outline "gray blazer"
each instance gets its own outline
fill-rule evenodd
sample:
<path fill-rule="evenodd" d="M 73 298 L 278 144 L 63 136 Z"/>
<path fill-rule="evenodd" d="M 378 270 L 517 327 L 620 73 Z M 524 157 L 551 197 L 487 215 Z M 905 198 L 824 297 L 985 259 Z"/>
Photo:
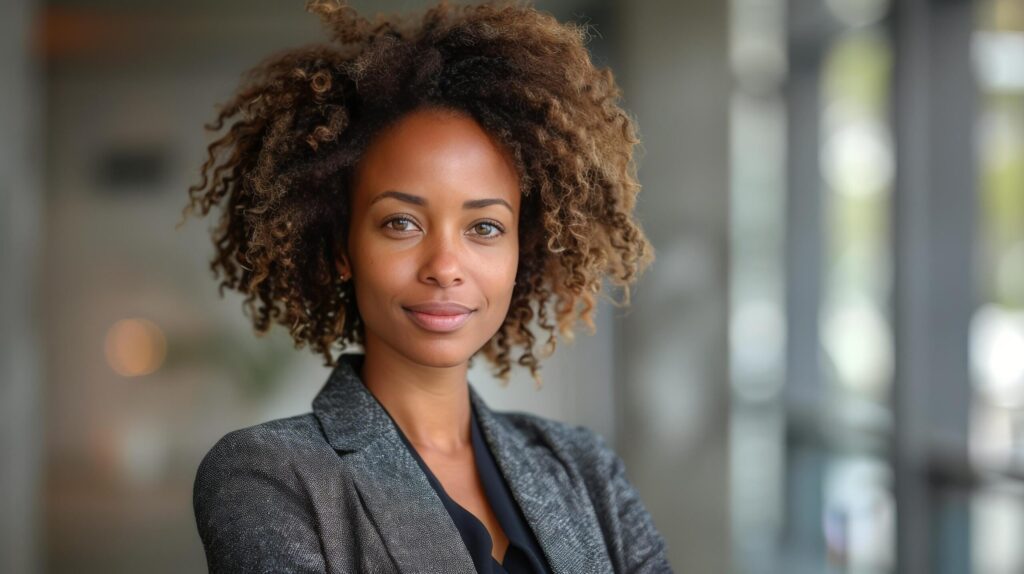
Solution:
<path fill-rule="evenodd" d="M 474 573 L 474 564 L 450 516 L 398 434 L 392 420 L 359 379 L 359 356 L 345 355 L 313 402 L 313 413 L 276 420 L 229 433 L 217 442 L 201 463 L 194 483 L 194 512 L 211 572 L 395 573 Z M 622 461 L 594 432 L 527 414 L 492 412 L 470 386 L 470 395 L 488 446 L 555 573 L 672 572 L 665 557 L 665 545 L 632 485 L 627 480 Z"/>

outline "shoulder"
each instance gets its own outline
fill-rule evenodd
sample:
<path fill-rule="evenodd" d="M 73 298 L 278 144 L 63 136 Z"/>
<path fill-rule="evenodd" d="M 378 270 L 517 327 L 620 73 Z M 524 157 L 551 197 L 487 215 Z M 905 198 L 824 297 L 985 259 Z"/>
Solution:
<path fill-rule="evenodd" d="M 200 466 L 200 471 L 230 463 L 255 462 L 266 461 L 267 455 L 274 455 L 274 460 L 280 460 L 281 456 L 288 458 L 299 457 L 308 452 L 329 448 L 316 420 L 311 412 L 300 415 L 274 420 L 229 432 L 219 439 L 207 453 Z"/>
<path fill-rule="evenodd" d="M 617 455 L 602 436 L 585 426 L 572 424 L 522 412 L 494 413 L 511 430 L 525 439 L 528 444 L 544 448 L 552 453 L 573 473 L 578 473 L 585 478 L 605 476 L 618 459 Z"/>
<path fill-rule="evenodd" d="M 587 427 L 547 418 L 534 414 L 522 412 L 503 412 L 495 413 L 497 417 L 513 427 L 522 434 L 534 439 L 552 441 L 559 446 L 587 451 L 606 447 L 604 440 L 596 433 Z"/>
<path fill-rule="evenodd" d="M 205 501 L 224 496 L 233 491 L 240 492 L 253 485 L 270 481 L 283 486 L 295 481 L 301 469 L 309 464 L 324 460 L 323 455 L 333 450 L 327 443 L 313 414 L 306 414 L 274 420 L 230 432 L 219 439 L 205 455 L 197 470 L 194 486 L 194 501 L 198 507 Z"/>
<path fill-rule="evenodd" d="M 325 572 L 325 566 L 312 507 L 309 472 L 330 447 L 320 433 L 315 417 L 311 413 L 272 421 L 226 433 L 207 453 L 198 468 L 193 489 L 193 508 L 199 535 L 203 542 L 210 572 L 268 571 Z"/>
<path fill-rule="evenodd" d="M 311 446 L 321 443 L 326 444 L 322 431 L 313 413 L 305 413 L 298 415 L 272 420 L 255 425 L 229 432 L 222 437 L 214 446 L 211 452 L 230 446 L 240 446 L 252 448 L 271 447 L 294 447 Z"/>

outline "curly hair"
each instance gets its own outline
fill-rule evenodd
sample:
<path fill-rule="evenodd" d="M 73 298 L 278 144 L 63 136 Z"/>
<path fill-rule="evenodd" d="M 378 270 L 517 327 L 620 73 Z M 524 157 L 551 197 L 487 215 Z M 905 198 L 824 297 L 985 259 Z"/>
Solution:
<path fill-rule="evenodd" d="M 198 210 L 204 217 L 215 207 L 220 208 L 219 224 L 211 231 L 216 251 L 210 266 L 221 285 L 244 294 L 243 308 L 261 335 L 275 322 L 288 327 L 298 349 L 307 344 L 331 366 L 337 364 L 331 350 L 362 343 L 363 333 L 352 286 L 340 279 L 333 266 L 347 232 L 353 170 L 372 137 L 407 113 L 428 106 L 466 113 L 508 149 L 520 176 L 523 197 L 520 218 L 520 260 L 509 311 L 501 328 L 481 349 L 501 379 L 507 380 L 515 347 L 523 348 L 516 360 L 540 383 L 532 322 L 547 334 L 542 356 L 555 352 L 556 332 L 569 340 L 577 320 L 593 331 L 596 300 L 605 279 L 622 293 L 621 305 L 629 302 L 629 287 L 653 258 L 652 249 L 633 214 L 638 186 L 633 150 L 638 141 L 633 122 L 618 104 L 621 94 L 610 70 L 594 68 L 585 45 L 587 27 L 564 23 L 528 5 L 506 2 L 461 7 L 442 2 L 419 15 L 362 17 L 341 1 L 313 0 L 305 8 L 321 17 L 331 41 L 275 54 L 247 73 L 240 87 L 205 128 L 215 134 L 227 130 L 209 145 L 198 183 L 191 186 L 181 222 Z"/>

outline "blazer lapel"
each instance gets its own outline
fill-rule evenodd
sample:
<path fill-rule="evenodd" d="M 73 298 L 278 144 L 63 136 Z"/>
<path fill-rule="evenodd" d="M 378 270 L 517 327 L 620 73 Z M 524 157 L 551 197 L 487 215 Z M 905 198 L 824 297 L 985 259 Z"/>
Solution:
<path fill-rule="evenodd" d="M 363 469 L 355 477 L 355 486 L 361 502 L 370 516 L 401 572 L 472 573 L 476 572 L 474 564 L 456 526 L 418 465 L 396 434 L 394 442 L 385 436 L 354 455 L 353 467 Z"/>
<path fill-rule="evenodd" d="M 377 530 L 401 572 L 476 573 L 473 561 L 454 523 L 417 463 L 401 440 L 390 417 L 359 379 L 362 355 L 343 355 L 323 389 L 313 401 L 313 410 L 323 428 L 329 443 L 353 470 L 353 481 L 359 501 L 373 521 Z"/>
<path fill-rule="evenodd" d="M 612 571 L 611 563 L 592 504 L 579 493 L 582 486 L 574 486 L 562 465 L 546 448 L 532 448 L 516 430 L 493 413 L 471 387 L 470 392 L 485 437 L 514 497 L 541 546 L 554 573 L 595 573 Z"/>

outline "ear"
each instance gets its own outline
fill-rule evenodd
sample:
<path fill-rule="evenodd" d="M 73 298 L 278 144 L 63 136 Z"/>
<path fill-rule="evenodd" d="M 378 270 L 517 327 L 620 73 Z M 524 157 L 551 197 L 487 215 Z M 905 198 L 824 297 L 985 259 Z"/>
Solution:
<path fill-rule="evenodd" d="M 336 237 L 334 245 L 335 260 L 334 263 L 338 274 L 343 281 L 347 280 L 351 277 L 352 273 L 350 262 L 348 257 L 346 243 L 342 237 Z"/>
<path fill-rule="evenodd" d="M 348 280 L 351 276 L 351 268 L 346 254 L 339 254 L 335 260 L 335 266 L 339 275 L 340 275 L 343 280 Z"/>

